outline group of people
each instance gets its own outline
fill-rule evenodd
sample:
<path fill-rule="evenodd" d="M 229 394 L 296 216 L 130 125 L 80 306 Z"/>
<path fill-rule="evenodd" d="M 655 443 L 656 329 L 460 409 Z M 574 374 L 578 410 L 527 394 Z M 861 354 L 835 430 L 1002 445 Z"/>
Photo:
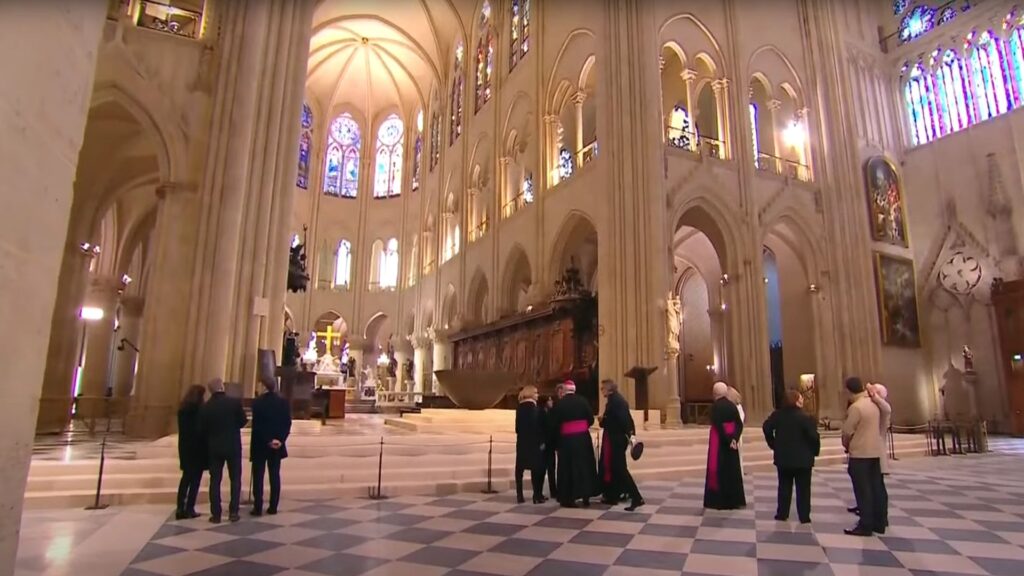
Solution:
<path fill-rule="evenodd" d="M 599 422 L 603 432 L 600 443 L 600 457 L 596 456 L 590 430 L 595 420 L 593 410 L 586 398 L 576 395 L 576 385 L 571 380 L 557 386 L 555 398 L 546 398 L 540 403 L 536 386 L 526 386 L 520 391 L 516 419 L 517 441 L 515 475 L 518 503 L 524 503 L 523 474 L 530 469 L 533 491 L 533 502 L 538 504 L 548 501 L 543 492 L 545 475 L 549 480 L 550 495 L 564 507 L 590 506 L 590 499 L 600 497 L 603 503 L 614 506 L 627 499 L 631 502 L 625 510 L 632 511 L 643 505 L 644 501 L 627 467 L 627 451 L 636 446 L 635 426 L 626 399 L 619 393 L 617 382 L 605 379 L 601 384 L 602 393 L 606 398 L 606 406 Z"/>
<path fill-rule="evenodd" d="M 192 385 L 185 394 L 178 411 L 178 448 L 180 468 L 182 473 L 177 496 L 176 518 L 180 520 L 200 517 L 195 507 L 203 472 L 208 471 L 210 478 L 210 523 L 222 522 L 222 505 L 220 489 L 224 468 L 227 467 L 230 487 L 228 513 L 230 522 L 238 522 L 241 491 L 241 461 L 242 453 L 241 430 L 249 422 L 240 399 L 227 396 L 223 381 L 216 379 L 206 384 L 211 398 L 204 402 L 206 389 L 200 385 Z M 287 457 L 286 443 L 291 429 L 291 417 L 289 402 L 277 394 L 274 382 L 265 382 L 263 394 L 253 400 L 250 450 L 253 502 L 252 516 L 261 516 L 263 512 L 263 483 L 265 475 L 269 469 L 270 497 L 266 513 L 276 515 L 280 497 L 280 469 L 282 459 Z"/>
<path fill-rule="evenodd" d="M 883 477 L 887 472 L 886 438 L 891 420 L 891 407 L 887 401 L 887 389 L 881 384 L 864 384 L 858 377 L 850 377 L 844 383 L 851 400 L 842 431 L 842 443 L 848 454 L 848 472 L 851 478 L 856 504 L 848 510 L 860 517 L 857 524 L 844 532 L 849 535 L 864 536 L 884 534 L 888 525 L 888 495 Z M 787 390 L 782 405 L 767 418 L 762 427 L 765 440 L 772 451 L 778 477 L 778 488 L 776 521 L 788 521 L 795 486 L 797 512 L 800 523 L 811 523 L 811 480 L 814 463 L 820 452 L 820 437 L 815 420 L 804 410 L 804 398 L 797 390 Z M 740 509 L 746 506 L 740 450 L 744 419 L 738 393 L 722 382 L 714 384 L 704 502 L 704 508 L 724 510 Z"/>

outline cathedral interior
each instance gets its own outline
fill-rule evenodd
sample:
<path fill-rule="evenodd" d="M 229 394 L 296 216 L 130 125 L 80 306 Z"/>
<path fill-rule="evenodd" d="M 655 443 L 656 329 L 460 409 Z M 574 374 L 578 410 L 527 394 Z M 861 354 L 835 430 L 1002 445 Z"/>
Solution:
<path fill-rule="evenodd" d="M 8 375 L 0 394 L 6 468 L 1 475 L 0 573 L 14 564 L 34 441 L 79 426 L 113 426 L 124 442 L 160 442 L 175 434 L 177 405 L 188 386 L 221 377 L 234 395 L 252 399 L 266 374 L 290 374 L 296 388 L 339 389 L 350 413 L 463 408 L 486 384 L 470 379 L 459 397 L 455 376 L 476 371 L 503 386 L 486 406 L 514 407 L 515 388 L 576 380 L 598 410 L 597 381 L 612 378 L 650 426 L 673 431 L 706 424 L 713 383 L 723 379 L 741 392 L 748 419 L 760 422 L 777 407 L 787 387 L 805 392 L 822 426 L 845 419 L 844 379 L 854 375 L 888 386 L 895 425 L 913 432 L 933 421 L 980 421 L 991 434 L 1024 435 L 1024 115 L 1024 7 L 1007 0 L 600 0 L 85 0 L 0 4 L 0 70 L 16 81 L 0 89 L 0 174 L 4 174 L 0 277 Z"/>

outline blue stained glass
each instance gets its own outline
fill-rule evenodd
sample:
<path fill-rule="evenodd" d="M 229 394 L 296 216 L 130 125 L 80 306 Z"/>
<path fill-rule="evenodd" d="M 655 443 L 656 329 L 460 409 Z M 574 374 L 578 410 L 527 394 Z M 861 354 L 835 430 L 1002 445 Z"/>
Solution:
<path fill-rule="evenodd" d="M 933 28 L 935 17 L 935 10 L 927 6 L 917 6 L 910 11 L 902 20 L 899 29 L 899 35 L 901 43 L 905 43 L 915 39 L 928 32 Z"/>
<path fill-rule="evenodd" d="M 953 7 L 948 6 L 939 13 L 938 21 L 938 25 L 942 25 L 947 23 L 955 19 L 958 14 L 957 10 Z"/>
<path fill-rule="evenodd" d="M 309 131 L 303 131 L 300 137 L 297 177 L 296 182 L 297 186 L 303 189 L 308 189 L 308 180 L 311 142 L 311 137 Z"/>
<path fill-rule="evenodd" d="M 532 203 L 534 200 L 534 186 L 532 174 L 528 173 L 524 178 L 522 185 L 522 191 L 523 201 L 526 203 Z"/>
<path fill-rule="evenodd" d="M 414 146 L 414 164 L 411 188 L 414 191 L 418 190 L 420 185 L 421 167 L 421 162 L 423 143 L 422 134 L 417 134 Z"/>
<path fill-rule="evenodd" d="M 1011 67 L 1013 71 L 1013 76 L 1016 80 L 1017 100 L 1018 104 L 1024 102 L 1024 33 L 1019 27 L 1012 32 L 1010 39 L 1010 55 Z"/>
<path fill-rule="evenodd" d="M 328 146 L 325 162 L 324 193 L 328 195 L 355 198 L 358 190 L 358 165 L 361 147 L 359 126 L 349 113 L 344 113 L 337 117 L 331 124 L 328 136 Z"/>
<path fill-rule="evenodd" d="M 313 116 L 312 111 L 309 105 L 304 103 L 303 106 L 301 116 L 301 125 L 303 129 L 311 129 L 313 121 Z"/>
<path fill-rule="evenodd" d="M 908 0 L 893 0 L 893 11 L 894 15 L 899 15 L 903 13 L 907 8 L 908 4 Z"/>
<path fill-rule="evenodd" d="M 402 142 L 404 131 L 404 124 L 397 115 L 391 114 L 381 125 L 378 132 L 374 194 L 375 198 L 384 198 L 398 196 L 401 191 Z"/>
<path fill-rule="evenodd" d="M 573 154 L 566 148 L 562 147 L 559 152 L 559 160 L 558 171 L 560 180 L 564 180 L 569 178 L 573 175 L 574 167 Z"/>

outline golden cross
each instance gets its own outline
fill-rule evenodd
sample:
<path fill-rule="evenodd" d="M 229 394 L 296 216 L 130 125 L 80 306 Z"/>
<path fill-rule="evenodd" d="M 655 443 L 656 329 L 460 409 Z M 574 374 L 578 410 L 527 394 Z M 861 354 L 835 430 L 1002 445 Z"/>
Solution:
<path fill-rule="evenodd" d="M 316 336 L 320 337 L 324 337 L 327 348 L 327 352 L 330 353 L 332 349 L 332 342 L 336 339 L 340 347 L 343 340 L 343 334 L 339 332 L 333 332 L 333 325 L 328 325 L 325 332 L 316 332 Z"/>

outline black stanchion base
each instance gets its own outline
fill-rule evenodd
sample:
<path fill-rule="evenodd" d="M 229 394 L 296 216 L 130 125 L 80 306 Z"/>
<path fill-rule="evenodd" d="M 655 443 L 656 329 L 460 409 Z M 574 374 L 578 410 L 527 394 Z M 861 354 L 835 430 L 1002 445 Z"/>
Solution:
<path fill-rule="evenodd" d="M 481 491 L 482 494 L 492 495 L 500 493 L 498 491 L 491 489 L 486 489 Z"/>
<path fill-rule="evenodd" d="M 104 510 L 108 508 L 109 508 L 109 504 L 100 504 L 98 505 L 92 505 L 88 506 L 84 509 L 88 511 Z"/>
<path fill-rule="evenodd" d="M 370 500 L 375 501 L 387 500 L 389 496 L 383 495 L 379 489 L 370 488 L 368 491 L 368 495 L 366 499 Z"/>

